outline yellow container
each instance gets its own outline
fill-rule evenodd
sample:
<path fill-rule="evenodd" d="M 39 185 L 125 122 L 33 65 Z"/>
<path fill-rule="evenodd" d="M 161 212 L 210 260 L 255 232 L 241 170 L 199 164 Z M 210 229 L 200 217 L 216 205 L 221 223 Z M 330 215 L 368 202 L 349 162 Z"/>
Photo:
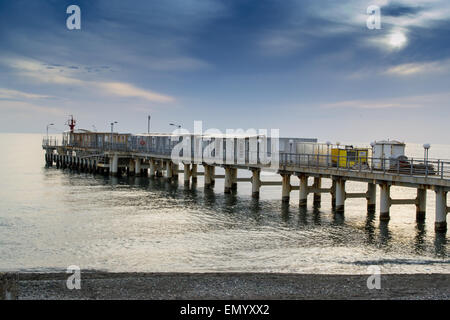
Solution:
<path fill-rule="evenodd" d="M 332 148 L 331 153 L 332 165 L 338 167 L 346 167 L 347 165 L 347 150 L 338 148 Z"/>
<path fill-rule="evenodd" d="M 364 148 L 360 148 L 346 147 L 345 149 L 341 148 L 332 148 L 331 152 L 332 158 L 332 165 L 337 167 L 346 168 L 361 164 L 367 164 L 368 158 L 368 149 Z"/>

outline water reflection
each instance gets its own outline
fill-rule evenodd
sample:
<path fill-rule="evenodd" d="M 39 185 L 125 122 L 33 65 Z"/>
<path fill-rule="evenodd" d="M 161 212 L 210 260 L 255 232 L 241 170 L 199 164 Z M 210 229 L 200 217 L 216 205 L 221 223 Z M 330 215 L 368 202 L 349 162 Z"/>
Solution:
<path fill-rule="evenodd" d="M 391 231 L 390 233 L 389 226 L 389 221 L 381 221 L 380 219 L 379 223 L 380 245 L 381 245 L 387 249 L 390 247 L 390 241 L 392 238 Z"/>
<path fill-rule="evenodd" d="M 447 244 L 446 234 L 442 233 L 435 233 L 435 238 L 434 243 L 436 257 L 443 258 L 447 257 L 446 250 L 446 242 Z"/>
<path fill-rule="evenodd" d="M 339 226 L 340 226 L 344 225 L 345 221 L 345 217 L 344 213 L 333 213 L 332 218 L 332 225 Z"/>
<path fill-rule="evenodd" d="M 366 236 L 366 243 L 371 244 L 373 244 L 375 239 L 375 213 L 371 212 L 368 212 L 366 217 L 365 228 L 364 228 Z"/>
<path fill-rule="evenodd" d="M 299 208 L 298 221 L 298 225 L 301 226 L 307 226 L 308 224 L 307 208 L 305 207 L 301 207 Z"/>
<path fill-rule="evenodd" d="M 416 235 L 414 240 L 414 244 L 415 252 L 418 254 L 423 254 L 426 250 L 426 240 L 425 242 L 426 236 L 426 226 L 424 221 L 418 221 L 416 225 Z"/>
<path fill-rule="evenodd" d="M 281 205 L 281 218 L 283 222 L 288 223 L 290 218 L 290 207 L 289 202 L 282 202 Z"/>

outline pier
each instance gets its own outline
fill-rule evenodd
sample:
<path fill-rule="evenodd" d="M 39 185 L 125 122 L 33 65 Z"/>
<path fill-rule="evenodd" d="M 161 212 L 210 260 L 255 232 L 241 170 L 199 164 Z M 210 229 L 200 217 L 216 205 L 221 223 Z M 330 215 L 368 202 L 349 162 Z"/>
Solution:
<path fill-rule="evenodd" d="M 327 143 L 326 152 L 318 153 L 303 153 L 301 148 L 292 149 L 293 140 L 272 139 L 259 136 L 206 136 L 162 134 L 150 134 L 136 135 L 117 133 L 101 133 L 85 131 L 64 133 L 62 142 L 49 138 L 44 138 L 42 146 L 45 151 L 45 160 L 48 167 L 55 166 L 60 169 L 69 169 L 89 173 L 116 176 L 126 175 L 153 178 L 163 177 L 170 182 L 178 179 L 181 173 L 185 186 L 196 184 L 198 176 L 204 176 L 204 188 L 214 188 L 216 179 L 224 179 L 224 193 L 230 193 L 237 190 L 239 183 L 252 183 L 252 197 L 259 198 L 261 187 L 277 185 L 281 186 L 280 197 L 282 202 L 289 202 L 291 192 L 299 192 L 299 207 L 307 207 L 308 194 L 313 194 L 313 206 L 317 208 L 321 206 L 321 193 L 331 193 L 331 205 L 335 214 L 342 214 L 345 210 L 345 199 L 358 198 L 367 200 L 367 213 L 375 213 L 378 202 L 380 220 L 386 221 L 390 220 L 390 207 L 396 205 L 414 205 L 416 209 L 416 221 L 424 221 L 426 213 L 427 190 L 432 190 L 436 193 L 435 204 L 435 232 L 446 232 L 447 228 L 446 216 L 450 209 L 447 203 L 447 195 L 450 188 L 450 160 L 392 158 L 378 156 L 372 151 L 372 156 L 358 157 L 330 152 L 331 144 Z M 417 197 L 409 199 L 392 199 L 389 190 L 393 186 L 417 189 Z M 346 192 L 346 181 L 366 182 L 367 188 L 356 193 Z M 275 172 L 280 175 L 282 181 L 262 181 L 261 172 L 265 170 Z M 251 178 L 238 178 L 238 170 L 247 170 L 251 172 Z M 314 139 L 298 139 L 297 145 L 317 143 Z M 184 145 L 185 149 L 174 158 L 174 149 L 178 145 Z M 322 188 L 323 179 L 331 179 L 331 188 Z M 225 175 L 216 174 L 216 167 L 224 168 Z M 381 195 L 377 202 L 376 193 L 377 184 Z M 298 180 L 298 185 L 291 184 L 292 179 Z"/>

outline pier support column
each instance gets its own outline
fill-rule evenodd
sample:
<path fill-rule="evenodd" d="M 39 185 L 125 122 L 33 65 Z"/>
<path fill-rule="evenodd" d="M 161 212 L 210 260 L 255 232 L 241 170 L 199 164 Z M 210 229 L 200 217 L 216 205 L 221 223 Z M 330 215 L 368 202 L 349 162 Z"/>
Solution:
<path fill-rule="evenodd" d="M 231 170 L 232 174 L 232 180 L 231 189 L 234 191 L 238 190 L 237 189 L 237 183 L 238 169 L 236 168 L 234 168 Z"/>
<path fill-rule="evenodd" d="M 345 204 L 345 180 L 341 178 L 338 178 L 336 181 L 336 212 L 338 213 L 342 213 L 344 212 Z"/>
<path fill-rule="evenodd" d="M 417 189 L 416 209 L 416 221 L 421 221 L 425 220 L 426 204 L 427 189 Z"/>
<path fill-rule="evenodd" d="M 435 227 L 435 231 L 438 232 L 446 232 L 447 228 L 446 216 L 447 214 L 447 192 L 442 189 L 443 188 L 437 187 L 435 191 L 436 193 L 436 206 Z"/>
<path fill-rule="evenodd" d="M 172 161 L 167 161 L 166 164 L 166 178 L 168 179 L 172 179 L 173 177 L 173 165 Z"/>
<path fill-rule="evenodd" d="M 135 161 L 134 159 L 130 159 L 127 167 L 127 175 L 130 176 L 134 176 L 135 174 Z"/>
<path fill-rule="evenodd" d="M 232 168 L 228 167 L 225 167 L 225 174 L 224 189 L 224 193 L 231 193 L 232 184 L 233 178 L 232 172 Z"/>
<path fill-rule="evenodd" d="M 321 206 L 321 194 L 320 192 L 318 193 L 314 193 L 313 196 L 313 206 L 316 208 L 320 208 Z M 313 187 L 319 189 L 321 188 L 321 178 L 319 177 L 315 177 L 314 180 Z"/>
<path fill-rule="evenodd" d="M 290 184 L 290 174 L 281 174 L 282 178 L 282 201 L 285 202 L 289 202 L 290 198 L 291 185 Z"/>
<path fill-rule="evenodd" d="M 380 183 L 380 220 L 384 221 L 388 221 L 390 218 L 390 185 L 386 183 L 382 183 L 381 185 Z"/>
<path fill-rule="evenodd" d="M 213 165 L 209 166 L 210 173 L 211 179 L 211 187 L 214 187 L 215 185 L 215 166 L 211 166 Z"/>
<path fill-rule="evenodd" d="M 184 180 L 184 184 L 185 186 L 189 186 L 190 182 L 190 178 L 191 174 L 190 164 L 184 164 L 184 174 L 183 176 Z"/>
<path fill-rule="evenodd" d="M 141 159 L 137 158 L 136 160 L 135 158 L 135 176 L 139 177 L 140 175 L 141 177 Z"/>
<path fill-rule="evenodd" d="M 110 175 L 114 176 L 118 176 L 118 156 L 119 155 L 115 154 L 113 156 L 109 158 L 110 164 Z"/>
<path fill-rule="evenodd" d="M 332 177 L 332 184 L 330 194 L 331 192 L 331 202 L 332 210 L 335 210 L 336 208 L 336 182 L 335 178 Z"/>
<path fill-rule="evenodd" d="M 174 180 L 178 181 L 179 173 L 179 164 L 177 163 L 171 162 L 172 172 L 172 176 L 174 179 Z"/>
<path fill-rule="evenodd" d="M 376 184 L 372 183 L 368 183 L 367 198 L 367 212 L 370 213 L 374 213 L 376 208 Z"/>
<path fill-rule="evenodd" d="M 259 198 L 261 184 L 260 175 L 260 169 L 252 169 L 252 197 L 255 198 Z"/>
<path fill-rule="evenodd" d="M 299 206 L 301 207 L 305 207 L 307 206 L 308 186 L 308 176 L 305 174 L 301 174 L 299 177 L 300 181 L 299 188 Z"/>
<path fill-rule="evenodd" d="M 149 162 L 149 176 L 150 178 L 154 178 L 156 174 L 156 164 L 154 159 L 150 159 Z"/>
<path fill-rule="evenodd" d="M 207 165 L 204 165 L 204 187 L 206 188 L 210 188 L 212 183 L 212 179 L 211 177 L 212 173 L 211 166 Z"/>
<path fill-rule="evenodd" d="M 191 172 L 192 182 L 194 184 L 198 183 L 197 182 L 197 164 L 192 164 Z"/>

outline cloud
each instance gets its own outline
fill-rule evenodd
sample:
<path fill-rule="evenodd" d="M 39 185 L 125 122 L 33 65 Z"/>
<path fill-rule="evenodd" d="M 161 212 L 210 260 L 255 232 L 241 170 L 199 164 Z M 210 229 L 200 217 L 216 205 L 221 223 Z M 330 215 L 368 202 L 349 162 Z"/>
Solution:
<path fill-rule="evenodd" d="M 51 96 L 36 94 L 28 93 L 20 91 L 2 88 L 0 88 L 0 99 L 42 99 L 51 98 Z"/>
<path fill-rule="evenodd" d="M 407 16 L 417 15 L 420 12 L 424 10 L 426 8 L 419 6 L 409 6 L 401 4 L 390 3 L 387 5 L 382 7 L 381 10 L 381 15 L 396 17 L 408 15 Z"/>
<path fill-rule="evenodd" d="M 173 97 L 168 96 L 146 90 L 141 89 L 127 83 L 117 82 L 97 82 L 96 85 L 101 88 L 108 93 L 124 97 L 136 97 L 144 99 L 153 102 L 157 102 L 164 103 L 176 101 Z"/>
<path fill-rule="evenodd" d="M 152 102 L 167 103 L 175 101 L 175 98 L 148 90 L 139 88 L 129 83 L 114 81 L 109 82 L 101 81 L 86 80 L 80 79 L 83 73 L 80 67 L 70 66 L 67 67 L 60 64 L 47 64 L 34 60 L 22 59 L 7 60 L 7 65 L 13 68 L 18 76 L 30 78 L 34 81 L 39 83 L 43 82 L 61 85 L 73 85 L 89 89 L 96 88 L 100 89 L 106 93 L 118 96 L 125 97 L 141 98 Z M 47 97 L 45 96 L 32 95 L 10 90 L 3 92 L 3 95 L 8 98 L 15 96 L 18 98 L 28 98 Z M 2 91 L 0 91 L 0 98 L 2 94 Z"/>
<path fill-rule="evenodd" d="M 393 66 L 388 68 L 384 73 L 391 75 L 400 76 L 406 76 L 418 74 L 431 73 L 440 73 L 448 71 L 450 68 L 450 59 L 445 61 L 423 62 L 411 63 L 407 63 Z"/>
<path fill-rule="evenodd" d="M 401 108 L 408 109 L 436 107 L 447 106 L 450 98 L 450 93 L 436 93 L 438 94 L 419 95 L 385 99 L 372 99 L 339 101 L 337 102 L 322 104 L 321 108 L 340 108 L 363 109 L 386 109 Z"/>
<path fill-rule="evenodd" d="M 27 59 L 6 59 L 6 64 L 10 67 L 16 70 L 18 76 L 27 77 L 32 79 L 37 82 L 51 83 L 60 84 L 82 84 L 82 82 L 74 77 L 74 69 L 65 67 L 60 65 L 51 65 L 45 64 L 35 60 Z"/>

